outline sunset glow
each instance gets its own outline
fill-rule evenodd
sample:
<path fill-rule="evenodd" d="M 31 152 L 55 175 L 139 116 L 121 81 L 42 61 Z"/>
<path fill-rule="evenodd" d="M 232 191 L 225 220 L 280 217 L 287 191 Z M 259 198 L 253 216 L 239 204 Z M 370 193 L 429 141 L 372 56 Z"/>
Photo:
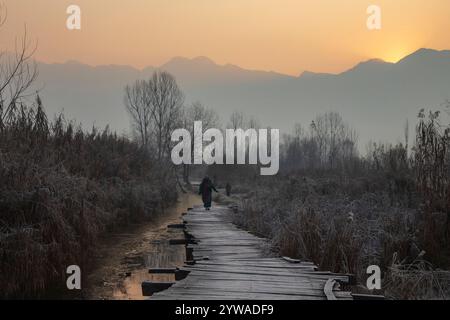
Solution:
<path fill-rule="evenodd" d="M 382 11 L 382 30 L 371 31 L 366 28 L 367 8 L 373 0 L 348 0 L 344 1 L 328 0 L 170 0 L 95 0 L 42 0 L 38 1 L 22 0 L 4 0 L 8 9 L 8 21 L 0 31 L 0 47 L 11 49 L 15 36 L 20 35 L 26 22 L 31 37 L 39 42 L 36 58 L 45 62 L 64 62 L 68 60 L 76 60 L 93 65 L 110 64 L 131 65 L 140 68 L 151 65 L 161 65 L 175 56 L 187 57 L 206 56 L 220 64 L 232 63 L 248 69 L 269 70 L 296 75 L 305 70 L 320 72 L 340 72 L 363 60 L 378 58 L 393 62 L 422 47 L 437 49 L 450 49 L 449 27 L 450 0 L 427 1 L 423 0 L 376 0 Z M 66 8 L 71 4 L 78 4 L 82 11 L 82 31 L 70 31 L 65 28 Z"/>
<path fill-rule="evenodd" d="M 410 53 L 411 52 L 407 52 L 400 50 L 393 50 L 393 51 L 389 53 L 383 58 L 381 59 L 387 62 L 396 63 Z"/>

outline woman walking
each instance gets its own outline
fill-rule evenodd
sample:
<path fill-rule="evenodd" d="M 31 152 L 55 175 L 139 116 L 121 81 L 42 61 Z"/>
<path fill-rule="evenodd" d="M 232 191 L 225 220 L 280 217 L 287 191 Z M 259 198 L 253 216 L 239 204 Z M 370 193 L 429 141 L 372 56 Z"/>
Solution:
<path fill-rule="evenodd" d="M 210 210 L 212 199 L 212 191 L 218 192 L 212 182 L 209 178 L 210 177 L 205 177 L 200 185 L 199 190 L 199 195 L 202 195 L 202 200 L 204 204 L 204 206 L 206 210 Z"/>

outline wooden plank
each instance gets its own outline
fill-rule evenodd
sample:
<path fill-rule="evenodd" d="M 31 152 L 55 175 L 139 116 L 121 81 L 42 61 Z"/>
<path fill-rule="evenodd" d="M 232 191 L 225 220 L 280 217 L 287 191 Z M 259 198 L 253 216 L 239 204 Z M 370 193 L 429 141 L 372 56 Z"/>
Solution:
<path fill-rule="evenodd" d="M 333 289 L 336 284 L 336 280 L 331 278 L 325 283 L 324 289 L 323 290 L 327 298 L 327 300 L 337 300 L 335 295 L 333 293 Z"/>
<path fill-rule="evenodd" d="M 383 296 L 381 295 L 361 294 L 351 294 L 352 298 L 355 300 L 383 300 L 387 299 Z"/>
<path fill-rule="evenodd" d="M 296 277 L 282 276 L 250 274 L 234 273 L 207 272 L 202 272 L 190 271 L 190 277 L 195 277 L 200 280 L 205 279 L 211 280 L 218 279 L 245 280 L 252 280 L 264 282 L 275 282 L 298 283 L 304 283 L 309 282 L 320 283 L 322 287 L 328 279 L 326 278 L 314 278 L 303 276 Z"/>
<path fill-rule="evenodd" d="M 223 262 L 218 262 L 204 261 L 198 262 L 198 265 L 213 266 L 224 266 L 237 267 L 242 266 L 256 268 L 268 268 L 288 270 L 310 270 L 315 271 L 315 266 L 307 265 L 290 265 L 286 266 L 281 264 L 266 263 L 262 260 L 256 260 L 256 262 L 250 263 Z"/>
<path fill-rule="evenodd" d="M 345 282 L 349 280 L 348 275 L 334 274 L 330 272 L 317 271 L 317 266 L 310 262 L 284 257 L 266 257 L 263 252 L 268 246 L 267 241 L 235 226 L 229 217 L 230 208 L 218 206 L 207 212 L 202 208 L 197 207 L 191 208 L 183 218 L 184 233 L 186 240 L 175 242 L 181 242 L 186 245 L 186 266 L 176 271 L 175 275 L 179 274 L 177 282 L 165 291 L 155 293 L 152 298 L 159 299 L 190 299 L 194 300 L 211 299 L 266 299 L 270 300 L 287 299 L 326 300 L 328 295 L 324 291 L 325 286 L 329 295 L 333 295 L 337 299 L 352 299 L 351 293 L 334 290 L 333 280 Z"/>
<path fill-rule="evenodd" d="M 286 256 L 283 256 L 282 259 L 290 263 L 299 263 L 302 262 L 298 259 L 294 259 Z"/>
<path fill-rule="evenodd" d="M 155 296 L 165 297 L 165 299 L 194 300 L 216 299 L 231 300 L 279 300 L 326 300 L 325 295 L 304 295 L 300 294 L 296 295 L 282 294 L 262 293 L 262 292 L 257 293 L 236 291 L 223 291 L 219 289 L 212 291 L 207 291 L 203 289 L 186 289 L 184 290 L 176 290 L 158 293 Z"/>
<path fill-rule="evenodd" d="M 221 267 L 209 268 L 195 265 L 193 266 L 186 267 L 188 270 L 206 273 L 210 272 L 221 273 L 241 274 L 256 275 L 280 276 L 291 277 L 302 277 L 314 279 L 322 279 L 326 281 L 332 276 L 337 279 L 344 281 L 347 281 L 348 279 L 345 275 L 343 276 L 335 275 L 326 273 L 322 274 L 318 272 L 308 272 L 304 271 L 300 272 L 289 272 L 289 270 L 282 271 L 266 270 L 261 270 L 245 268 L 227 268 Z"/>
<path fill-rule="evenodd" d="M 173 287 L 191 288 L 200 287 L 214 289 L 214 288 L 229 289 L 251 292 L 255 290 L 270 290 L 274 293 L 299 294 L 301 290 L 315 293 L 316 294 L 323 295 L 323 284 L 309 281 L 299 282 L 293 283 L 277 281 L 272 282 L 258 281 L 253 281 L 249 280 L 245 281 L 241 280 L 215 280 L 214 282 L 209 279 L 199 279 L 195 277 L 192 277 L 195 281 L 190 280 L 190 275 L 186 282 L 178 283 Z"/>

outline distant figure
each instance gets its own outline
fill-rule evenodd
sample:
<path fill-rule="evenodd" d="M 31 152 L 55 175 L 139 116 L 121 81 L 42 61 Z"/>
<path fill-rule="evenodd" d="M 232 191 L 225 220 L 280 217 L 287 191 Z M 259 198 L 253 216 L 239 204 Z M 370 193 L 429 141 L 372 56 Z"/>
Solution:
<path fill-rule="evenodd" d="M 209 178 L 210 177 L 205 177 L 200 185 L 199 190 L 199 195 L 202 195 L 202 200 L 204 204 L 204 206 L 206 210 L 210 210 L 212 199 L 212 189 L 216 192 L 218 192 L 212 182 Z"/>
<path fill-rule="evenodd" d="M 226 195 L 229 197 L 231 194 L 231 187 L 230 183 L 227 182 L 225 187 L 226 191 Z"/>

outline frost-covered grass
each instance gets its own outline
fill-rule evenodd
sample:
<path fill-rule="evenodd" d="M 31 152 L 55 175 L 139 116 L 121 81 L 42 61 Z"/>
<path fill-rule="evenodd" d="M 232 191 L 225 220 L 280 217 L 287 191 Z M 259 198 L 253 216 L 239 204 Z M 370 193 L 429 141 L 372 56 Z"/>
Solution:
<path fill-rule="evenodd" d="M 450 298 L 450 162 L 450 125 L 439 120 L 439 112 L 430 112 L 428 118 L 422 109 L 418 117 L 413 148 L 408 147 L 409 140 L 406 134 L 405 144 L 390 145 L 372 143 L 363 157 L 356 151 L 353 131 L 348 131 L 338 114 L 327 114 L 316 119 L 313 123 L 310 132 L 299 129 L 292 135 L 287 135 L 281 145 L 280 172 L 277 176 L 263 177 L 256 174 L 256 168 L 235 166 L 223 168 L 215 167 L 210 168 L 210 175 L 216 175 L 220 181 L 229 181 L 236 193 L 242 193 L 240 200 L 240 209 L 234 216 L 235 222 L 255 233 L 270 239 L 273 247 L 280 254 L 313 261 L 323 270 L 355 274 L 361 285 L 366 285 L 367 267 L 374 264 L 381 267 L 383 280 L 383 294 L 390 298 L 409 299 Z M 335 132 L 337 122 L 341 129 Z"/>
<path fill-rule="evenodd" d="M 150 218 L 176 199 L 175 182 L 166 167 L 152 160 L 149 153 L 139 148 L 137 144 L 106 130 L 85 132 L 59 117 L 50 123 L 39 105 L 32 109 L 21 108 L 12 113 L 0 125 L 0 298 L 43 297 L 56 290 L 65 288 L 66 266 L 77 263 L 85 272 L 93 255 L 98 237 L 108 231 L 128 223 Z"/>
<path fill-rule="evenodd" d="M 274 248 L 282 255 L 313 261 L 323 270 L 355 274 L 360 283 L 365 284 L 367 266 L 374 264 L 382 267 L 385 296 L 396 298 L 450 298 L 450 272 L 437 271 L 428 264 L 426 270 L 417 261 L 437 260 L 427 254 L 421 241 L 421 223 L 418 208 L 418 195 L 414 193 L 412 206 L 408 207 L 402 199 L 406 199 L 407 195 L 399 194 L 394 196 L 394 205 L 391 204 L 392 198 L 382 181 L 385 177 L 373 177 L 373 183 L 361 182 L 361 178 L 350 178 L 345 181 L 331 177 L 317 177 L 313 178 L 292 174 L 288 176 L 273 178 L 263 178 L 241 202 L 241 210 L 234 216 L 235 222 L 249 230 L 269 238 Z M 371 181 L 369 177 L 362 180 Z M 445 253 L 444 247 L 440 253 Z"/>

